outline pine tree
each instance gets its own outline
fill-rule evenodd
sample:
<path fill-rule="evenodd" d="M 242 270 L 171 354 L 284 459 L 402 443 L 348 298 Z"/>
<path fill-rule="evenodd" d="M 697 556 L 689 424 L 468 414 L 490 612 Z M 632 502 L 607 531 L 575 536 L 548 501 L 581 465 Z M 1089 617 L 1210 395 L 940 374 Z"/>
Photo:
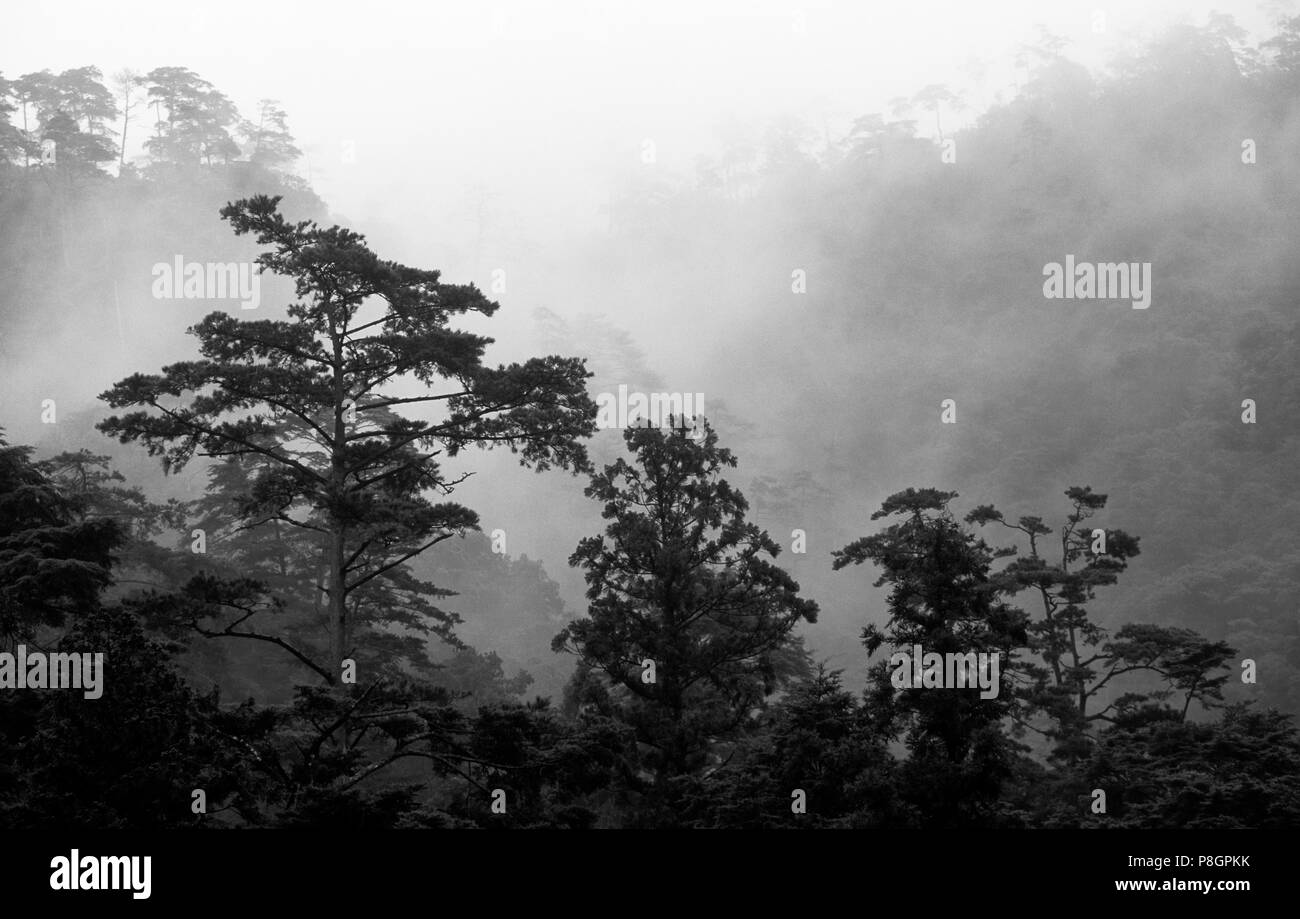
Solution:
<path fill-rule="evenodd" d="M 1027 643 L 1025 614 L 1002 601 L 998 585 L 989 576 L 993 560 L 1003 554 L 966 530 L 947 507 L 957 493 L 910 488 L 889 497 L 871 518 L 902 517 L 876 535 L 864 537 L 833 553 L 835 570 L 869 561 L 883 569 L 874 586 L 889 586 L 887 622 L 883 630 L 872 623 L 864 629 L 863 640 L 870 654 L 885 646 L 909 658 L 901 667 L 913 668 L 916 645 L 927 655 L 996 655 L 998 663 L 990 698 L 968 672 L 966 687 L 898 686 L 899 664 L 892 658 L 871 668 L 868 707 L 880 729 L 904 736 L 911 753 L 902 776 L 904 795 L 925 812 L 933 826 L 983 825 L 999 795 L 1001 784 L 1010 774 L 1017 750 L 1001 725 L 1016 706 L 1008 664 L 1014 651 Z"/>
<path fill-rule="evenodd" d="M 448 495 L 459 481 L 444 474 L 436 458 L 455 457 L 470 447 L 507 446 L 527 467 L 583 469 L 588 463 L 580 439 L 594 432 L 595 406 L 584 390 L 583 362 L 554 356 L 493 368 L 481 360 L 491 339 L 448 327 L 452 317 L 474 312 L 490 317 L 499 307 L 473 287 L 440 283 L 438 271 L 416 269 L 378 259 L 359 235 L 337 226 L 323 230 L 313 222 L 288 223 L 277 211 L 278 199 L 261 196 L 227 205 L 221 212 L 238 234 L 253 233 L 268 249 L 258 260 L 262 268 L 293 278 L 302 301 L 288 307 L 289 319 L 244 321 L 215 311 L 189 331 L 200 341 L 202 358 L 170 365 L 157 375 L 131 375 L 100 396 L 114 408 L 137 407 L 127 415 L 109 417 L 98 427 L 125 442 L 143 442 L 170 472 L 199 455 L 244 463 L 245 489 L 233 497 L 228 513 L 248 524 L 293 527 L 323 552 L 319 588 L 326 601 L 327 656 L 315 657 L 275 636 L 239 634 L 280 644 L 331 684 L 338 681 L 343 660 L 354 652 L 354 622 L 385 620 L 398 627 L 431 627 L 421 603 L 421 586 L 403 565 L 429 547 L 478 526 L 475 513 L 454 502 L 433 503 L 425 494 Z M 224 597 L 220 583 L 196 584 L 196 601 L 242 609 L 254 600 L 255 584 L 237 584 Z M 436 408 L 433 418 L 407 418 L 394 411 L 399 405 Z M 401 379 L 423 386 L 413 395 L 396 395 L 387 390 Z"/>
<path fill-rule="evenodd" d="M 185 166 L 212 165 L 214 160 L 228 162 L 239 154 L 239 147 L 231 133 L 239 118 L 232 101 L 204 79 L 183 67 L 159 67 L 144 76 L 150 106 L 155 108 L 155 132 L 145 145 L 154 162 Z"/>
<path fill-rule="evenodd" d="M 1054 754 L 1071 759 L 1085 755 L 1099 726 L 1113 722 L 1118 715 L 1148 702 L 1181 694 L 1183 703 L 1176 717 L 1185 718 L 1193 700 L 1208 709 L 1219 704 L 1227 674 L 1223 665 L 1233 652 L 1225 642 L 1209 641 L 1190 629 L 1127 623 L 1113 634 L 1091 619 L 1087 606 L 1095 597 L 1096 588 L 1115 584 L 1139 551 L 1139 539 L 1120 529 L 1084 525 L 1107 506 L 1107 495 L 1094 493 L 1090 486 L 1073 486 L 1065 491 L 1071 507 L 1059 531 L 1059 553 L 1050 560 L 1041 542 L 1054 533 L 1038 516 L 1023 516 L 1012 524 L 992 505 L 979 506 L 967 515 L 967 521 L 983 526 L 992 522 L 1025 535 L 1029 549 L 992 578 L 1007 593 L 1032 592 L 1040 599 L 1043 615 L 1028 626 L 1030 652 L 1039 660 L 1027 660 L 1020 669 L 1028 679 L 1019 692 L 1027 705 L 1021 719 L 1044 714 L 1052 725 L 1045 733 L 1055 741 Z M 1116 693 L 1116 678 L 1143 673 L 1158 676 L 1168 687 L 1144 693 L 1126 692 L 1101 705 L 1106 693 Z M 1015 548 L 1001 554 L 1016 554 Z"/>
<path fill-rule="evenodd" d="M 240 123 L 240 132 L 247 144 L 249 162 L 268 169 L 288 170 L 301 155 L 301 150 L 296 146 L 287 126 L 287 116 L 276 100 L 263 99 L 259 101 L 258 122 L 244 121 Z"/>
<path fill-rule="evenodd" d="M 66 494 L 41 466 L 31 461 L 32 447 L 8 445 L 0 429 L 0 639 L 6 647 L 30 638 L 42 628 L 62 628 L 68 620 L 96 607 L 99 593 L 110 581 L 110 568 L 124 535 L 122 525 L 110 518 L 90 518 L 84 515 L 85 501 L 78 496 Z"/>
<path fill-rule="evenodd" d="M 602 671 L 612 687 L 611 699 L 622 718 L 636 728 L 639 741 L 650 748 L 649 764 L 660 779 L 687 774 L 704 766 L 714 745 L 737 737 L 749 726 L 768 695 L 806 668 L 806 657 L 793 631 L 800 621 L 816 622 L 818 605 L 799 596 L 799 585 L 772 561 L 781 550 L 767 534 L 745 519 L 748 503 L 719 474 L 737 463 L 729 451 L 718 446 L 716 433 L 704 422 L 704 437 L 699 443 L 683 429 L 629 428 L 624 437 L 636 465 L 621 458 L 594 476 L 584 493 L 603 503 L 606 533 L 581 540 L 569 563 L 586 569 L 588 615 L 566 627 L 555 639 L 554 648 L 578 654 L 583 667 Z"/>

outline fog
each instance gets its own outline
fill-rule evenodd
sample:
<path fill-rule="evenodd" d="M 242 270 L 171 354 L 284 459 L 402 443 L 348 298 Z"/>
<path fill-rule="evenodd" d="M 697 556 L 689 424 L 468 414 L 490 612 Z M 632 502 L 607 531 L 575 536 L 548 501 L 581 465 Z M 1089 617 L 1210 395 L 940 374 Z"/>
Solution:
<path fill-rule="evenodd" d="M 761 144 L 773 125 L 797 124 L 807 152 L 846 135 L 855 119 L 932 84 L 945 84 L 963 99 L 962 109 L 943 113 L 949 133 L 971 125 L 988 107 L 1012 100 L 1029 75 L 1022 52 L 1048 34 L 1062 39 L 1068 58 L 1098 72 L 1175 22 L 1201 23 L 1216 3 L 1140 3 L 1100 12 L 1094 4 L 1026 1 L 988 8 L 961 2 L 894 5 L 676 2 L 449 5 L 369 4 L 361 16 L 353 5 L 323 3 L 308 12 L 246 1 L 187 11 L 169 3 L 26 5 L 10 11 L 0 56 L 9 75 L 95 64 L 106 74 L 181 63 L 213 83 L 248 113 L 266 96 L 282 104 L 304 155 L 297 167 L 339 222 L 364 233 L 382 257 L 442 271 L 445 279 L 490 289 L 493 269 L 506 272 L 500 314 L 473 327 L 498 340 L 490 358 L 508 362 L 534 352 L 534 309 L 546 308 L 580 332 L 595 317 L 629 336 L 658 384 L 671 391 L 698 392 L 759 430 L 741 461 L 742 478 L 841 467 L 851 495 L 833 502 L 840 519 L 820 548 L 844 543 L 905 470 L 924 481 L 943 471 L 939 454 L 899 457 L 877 445 L 876 468 L 849 470 L 866 447 L 854 438 L 867 424 L 880 436 L 883 419 L 856 418 L 826 395 L 859 372 L 874 380 L 902 371 L 916 359 L 913 334 L 878 328 L 838 356 L 827 355 L 815 321 L 817 278 L 807 305 L 774 300 L 790 269 L 815 257 L 821 243 L 812 227 L 767 228 L 765 251 L 735 247 L 705 255 L 688 222 L 671 226 L 674 249 L 610 259 L 611 196 L 649 182 L 666 193 L 691 186 L 699 157 L 719 156 L 727 144 Z M 503 455 L 474 461 L 483 472 L 458 493 L 485 521 L 508 523 L 511 552 L 541 559 L 579 606 L 579 583 L 564 562 L 583 525 L 581 482 L 531 476 Z M 105 347 L 77 350 L 76 399 L 92 397 L 127 371 L 148 367 L 137 339 L 122 354 Z M 11 387 L 64 372 L 26 346 L 8 353 Z M 1284 8 L 1231 9 L 1238 24 L 1257 33 Z M 182 345 L 154 329 L 146 353 L 164 361 Z M 19 416 L 7 420 L 18 439 L 40 437 L 40 422 Z M 531 514 L 539 489 L 561 503 L 554 513 Z M 128 147 L 141 158 L 150 116 L 144 114 Z M 737 354 L 730 339 L 738 327 L 748 327 L 754 345 Z M 937 126 L 924 114 L 916 116 L 919 136 L 935 138 Z M 831 621 L 854 622 L 861 609 L 828 610 Z M 861 392 L 846 401 L 873 404 L 879 396 Z M 597 439 L 616 444 L 617 432 L 602 432 Z M 1186 178 L 1170 176 L 1176 196 Z"/>
<path fill-rule="evenodd" d="M 1300 660 L 1292 597 L 1300 572 L 1286 468 L 1296 435 L 1294 370 L 1295 153 L 1300 132 L 1294 85 L 1259 65 L 1259 51 L 1297 4 L 1153 2 L 855 3 L 319 3 L 291 8 L 242 0 L 193 11 L 165 2 L 109 5 L 79 2 L 8 9 L 0 39 L 0 72 L 8 81 L 39 70 L 188 68 L 228 96 L 248 119 L 264 98 L 278 101 L 299 149 L 283 207 L 286 216 L 356 229 L 380 257 L 476 285 L 501 307 L 458 326 L 493 338 L 490 365 L 551 353 L 587 359 L 590 395 L 629 390 L 704 394 L 704 413 L 739 465 L 729 474 L 821 618 L 799 627 L 809 649 L 859 691 L 868 681 L 861 629 L 890 618 L 872 565 L 832 571 L 830 553 L 879 528 L 870 517 L 887 497 L 912 486 L 956 491 L 961 514 L 981 504 L 1059 524 L 1067 487 L 1086 484 L 1111 497 L 1106 520 L 1142 538 L 1142 552 L 1120 583 L 1089 606 L 1098 621 L 1186 625 L 1282 668 Z M 149 267 L 172 258 L 251 260 L 261 248 L 218 219 L 218 207 L 250 192 L 234 178 L 179 191 L 62 198 L 57 208 L 15 195 L 0 232 L 12 238 L 0 267 L 3 330 L 0 417 L 10 443 L 104 452 L 153 497 L 196 498 L 205 486 L 205 464 L 165 480 L 142 448 L 118 445 L 91 427 L 110 412 L 95 398 L 123 378 L 194 356 L 185 333 L 212 305 L 157 300 Z M 478 514 L 482 533 L 503 532 L 507 557 L 540 562 L 572 619 L 587 612 L 582 573 L 567 563 L 579 540 L 604 528 L 583 476 L 525 470 L 508 450 L 468 451 L 446 465 L 450 474 L 472 473 L 453 496 Z M 1066 259 L 1154 265 L 1151 308 L 1045 299 L 1044 265 Z M 534 636 L 493 646 L 500 622 L 466 617 L 459 633 L 481 651 L 499 650 L 511 673 L 550 653 Z M 124 159 L 145 170 L 157 113 L 146 106 L 132 117 Z M 1257 698 L 1294 712 L 1300 691 L 1291 677 L 1263 687 L 1230 686 L 1229 699 Z M 292 286 L 265 276 L 257 318 L 284 318 Z M 599 430 L 587 446 L 598 467 L 626 454 L 622 430 Z M 538 671 L 536 689 L 558 697 L 572 662 L 562 657 Z M 453 548 L 440 544 L 419 562 L 435 583 Z M 1238 423 L 1243 398 L 1261 401 L 1259 430 Z M 1243 172 L 1242 139 L 1259 141 L 1260 163 Z M 42 422 L 41 400 L 58 400 L 60 425 Z M 935 86 L 946 90 L 936 108 L 916 99 Z M 408 379 L 390 391 L 412 397 L 424 389 Z M 940 421 L 944 400 L 955 400 L 956 424 Z M 1244 31 L 1229 39 L 1216 10 Z M 942 142 L 955 140 L 956 160 L 941 160 Z"/>

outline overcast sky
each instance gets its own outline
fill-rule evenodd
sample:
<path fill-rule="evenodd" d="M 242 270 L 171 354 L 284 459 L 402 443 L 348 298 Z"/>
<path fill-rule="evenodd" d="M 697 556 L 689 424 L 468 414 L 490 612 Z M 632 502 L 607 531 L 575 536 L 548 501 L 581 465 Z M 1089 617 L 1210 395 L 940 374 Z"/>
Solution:
<path fill-rule="evenodd" d="M 64 0 L 56 4 L 24 3 L 8 7 L 0 34 L 0 70 L 7 76 L 95 64 L 108 75 L 126 66 L 141 71 L 174 64 L 194 70 L 232 98 L 247 117 L 263 96 L 279 99 L 307 156 L 300 169 L 337 212 L 372 232 L 387 227 L 398 237 L 420 236 L 431 215 L 469 208 L 466 189 L 482 183 L 523 226 L 580 232 L 599 222 L 598 202 L 607 177 L 638 164 L 643 140 L 653 139 L 661 169 L 689 172 L 697 156 L 716 147 L 720 125 L 757 123 L 780 112 L 799 116 L 816 130 L 842 131 L 858 114 L 886 110 L 889 101 L 931 83 L 946 83 L 964 95 L 969 118 L 1015 84 L 1010 58 L 1021 43 L 1034 40 L 1039 24 L 1070 41 L 1069 54 L 1093 67 L 1158 24 L 1185 16 L 1200 24 L 1212 8 L 1229 12 L 1254 29 L 1295 4 L 1153 0 L 1106 5 L 1095 0 L 1011 0 L 1007 2 L 708 2 L 704 0 L 651 0 L 647 2 L 479 3 L 343 2 L 277 3 L 253 0 L 206 4 Z M 1105 12 L 1104 29 L 1093 31 L 1096 11 Z"/>

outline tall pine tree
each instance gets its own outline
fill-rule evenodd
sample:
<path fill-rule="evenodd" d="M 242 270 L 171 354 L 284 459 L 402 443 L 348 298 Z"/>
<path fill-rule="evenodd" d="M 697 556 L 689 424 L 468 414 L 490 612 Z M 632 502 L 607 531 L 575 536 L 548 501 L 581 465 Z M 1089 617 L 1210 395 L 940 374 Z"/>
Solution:
<path fill-rule="evenodd" d="M 586 372 L 581 360 L 551 356 L 498 367 L 485 366 L 482 355 L 492 339 L 450 327 L 451 318 L 474 312 L 491 317 L 499 307 L 472 285 L 443 284 L 438 273 L 381 260 L 357 233 L 335 226 L 324 230 L 312 222 L 288 223 L 277 209 L 279 199 L 259 196 L 228 205 L 221 212 L 238 234 L 251 233 L 268 249 L 257 259 L 262 268 L 294 279 L 300 301 L 288 306 L 288 320 L 245 320 L 214 311 L 189 330 L 200 342 L 201 358 L 168 365 L 160 374 L 134 374 L 100 396 L 111 406 L 135 410 L 106 420 L 98 427 L 125 442 L 141 442 L 172 471 L 199 455 L 242 463 L 244 489 L 230 495 L 229 513 L 246 524 L 290 526 L 318 550 L 328 649 L 324 656 L 244 627 L 222 629 L 231 636 L 276 641 L 333 684 L 354 648 L 356 619 L 381 629 L 432 628 L 419 584 L 404 565 L 426 548 L 477 526 L 477 516 L 463 505 L 428 498 L 449 494 L 455 484 L 436 461 L 471 447 L 507 446 L 532 468 L 587 468 L 582 439 L 594 431 L 595 406 L 585 391 Z M 230 597 L 206 583 L 196 592 L 208 608 L 224 600 L 252 616 L 248 585 L 234 585 Z M 404 417 L 397 407 L 424 408 L 424 417 Z"/>
<path fill-rule="evenodd" d="M 584 493 L 604 504 L 605 533 L 581 540 L 569 563 L 585 569 L 589 602 L 587 616 L 569 625 L 555 639 L 554 648 L 577 653 L 584 667 L 604 674 L 612 691 L 608 697 L 618 715 L 635 727 L 640 742 L 649 748 L 648 763 L 659 780 L 686 774 L 706 765 L 711 748 L 743 732 L 770 693 L 807 666 L 801 642 L 792 634 L 799 621 L 816 622 L 818 605 L 799 596 L 799 584 L 772 562 L 781 550 L 767 534 L 745 519 L 748 502 L 719 475 L 736 461 L 705 421 L 700 442 L 682 428 L 630 427 L 624 438 L 636 464 L 621 458 L 594 476 Z"/>

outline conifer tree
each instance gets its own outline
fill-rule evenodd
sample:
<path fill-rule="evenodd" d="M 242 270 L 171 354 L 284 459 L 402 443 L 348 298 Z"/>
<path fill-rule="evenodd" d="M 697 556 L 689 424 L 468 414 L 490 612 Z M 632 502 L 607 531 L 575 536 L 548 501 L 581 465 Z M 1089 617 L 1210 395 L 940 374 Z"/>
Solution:
<path fill-rule="evenodd" d="M 352 230 L 286 221 L 277 209 L 279 199 L 259 196 L 228 205 L 221 212 L 238 234 L 253 233 L 268 249 L 257 259 L 262 268 L 294 279 L 300 301 L 288 306 L 288 319 L 245 320 L 214 311 L 189 330 L 200 342 L 201 358 L 168 365 L 160 374 L 133 374 L 100 396 L 114 408 L 134 410 L 102 421 L 100 429 L 122 441 L 143 443 L 171 472 L 198 455 L 241 464 L 244 488 L 230 494 L 229 515 L 247 524 L 289 526 L 320 551 L 328 652 L 320 654 L 248 627 L 220 629 L 227 636 L 277 642 L 330 683 L 338 682 L 343 660 L 354 654 L 358 620 L 391 635 L 438 627 L 423 597 L 428 592 L 404 564 L 427 548 L 477 526 L 477 515 L 460 504 L 429 499 L 448 495 L 462 478 L 448 476 L 438 462 L 472 447 L 505 446 L 538 471 L 555 466 L 576 470 L 588 465 L 581 439 L 594 431 L 595 407 L 583 388 L 587 373 L 580 360 L 550 356 L 493 368 L 484 364 L 483 353 L 493 339 L 452 328 L 449 321 L 472 312 L 492 316 L 499 307 L 472 285 L 442 284 L 439 273 L 380 260 Z M 209 609 L 222 605 L 255 616 L 255 585 L 196 584 L 195 597 Z M 424 417 L 403 417 L 397 407 L 424 408 Z"/>
<path fill-rule="evenodd" d="M 648 762 L 659 779 L 686 774 L 704 765 L 713 744 L 736 737 L 748 726 L 768 695 L 807 667 L 805 654 L 793 631 L 800 622 L 816 622 L 818 606 L 799 596 L 799 585 L 772 561 L 781 550 L 767 534 L 745 519 L 748 502 L 719 475 L 737 462 L 705 421 L 700 442 L 683 428 L 632 427 L 624 435 L 635 462 L 621 458 L 593 477 L 585 493 L 603 504 L 602 516 L 609 521 L 604 533 L 581 540 L 569 563 L 585 569 L 589 602 L 587 616 L 569 625 L 555 638 L 554 647 L 578 654 L 583 667 L 601 671 L 611 686 L 611 699 L 622 718 L 635 727 L 639 741 L 650 749 Z"/>

